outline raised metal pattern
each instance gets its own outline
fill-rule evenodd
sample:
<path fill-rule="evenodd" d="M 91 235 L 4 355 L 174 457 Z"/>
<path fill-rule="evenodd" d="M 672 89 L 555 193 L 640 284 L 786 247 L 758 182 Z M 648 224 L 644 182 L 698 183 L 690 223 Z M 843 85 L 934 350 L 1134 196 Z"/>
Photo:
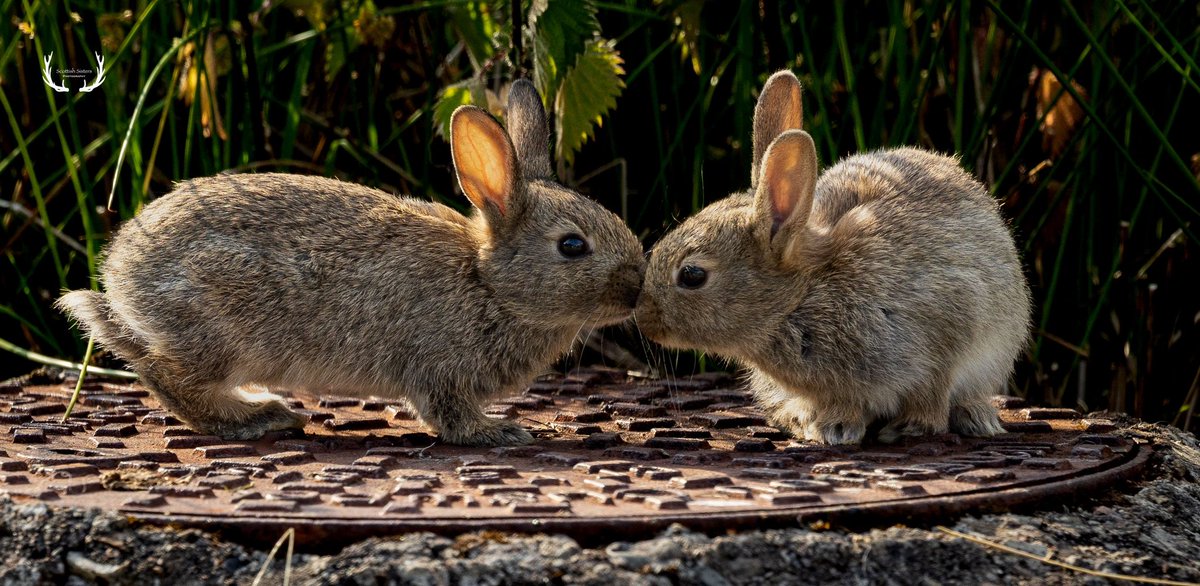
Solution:
<path fill-rule="evenodd" d="M 60 423 L 71 386 L 0 386 L 0 493 L 59 506 L 102 507 L 147 520 L 251 530 L 265 535 L 289 526 L 299 527 L 302 540 L 342 539 L 422 528 L 450 532 L 484 528 L 553 529 L 578 532 L 615 530 L 613 536 L 650 531 L 677 520 L 704 528 L 745 526 L 838 510 L 947 509 L 947 498 L 972 498 L 995 507 L 996 498 L 979 500 L 979 495 L 1029 493 L 1012 489 L 1040 485 L 1040 495 L 1077 490 L 1081 479 L 1104 479 L 1104 470 L 1128 469 L 1139 448 L 1116 435 L 1112 421 L 1087 419 L 1070 410 L 1026 408 L 1018 398 L 997 397 L 1007 434 L 982 440 L 949 434 L 915 439 L 895 446 L 833 447 L 796 441 L 772 426 L 726 374 L 709 374 L 671 381 L 632 378 L 620 371 L 592 367 L 534 383 L 524 394 L 497 402 L 487 413 L 521 421 L 538 438 L 533 445 L 490 449 L 439 444 L 401 402 L 382 398 L 296 396 L 288 400 L 311 420 L 304 434 L 277 434 L 256 442 L 233 442 L 196 433 L 183 426 L 138 385 L 88 382 L 72 418 Z"/>

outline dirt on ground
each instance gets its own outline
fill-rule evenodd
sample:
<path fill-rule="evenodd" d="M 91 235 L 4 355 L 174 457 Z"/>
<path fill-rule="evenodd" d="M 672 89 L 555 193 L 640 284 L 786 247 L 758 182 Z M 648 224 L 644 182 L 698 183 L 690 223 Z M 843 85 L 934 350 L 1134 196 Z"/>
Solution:
<path fill-rule="evenodd" d="M 1055 566 L 950 534 L 934 525 L 923 527 L 895 526 L 864 531 L 814 527 L 708 536 L 676 526 L 649 540 L 584 547 L 571 538 L 549 535 L 529 536 L 484 532 L 449 538 L 424 533 L 359 542 L 333 555 L 295 554 L 291 557 L 291 584 L 406 584 L 439 585 L 554 583 L 575 584 L 1007 584 L 1107 584 L 1110 580 Z M 1101 494 L 1081 495 L 1070 504 L 1055 503 L 1021 514 L 996 514 L 939 520 L 949 529 L 1020 551 L 1103 572 L 1200 583 L 1200 446 L 1194 436 L 1163 425 L 1136 424 L 1122 432 L 1158 447 L 1145 478 Z M 207 532 L 144 526 L 116 514 L 90 510 L 66 510 L 0 500 L 0 584 L 250 584 L 267 561 L 267 551 L 229 542 Z M 286 552 L 279 551 L 260 584 L 283 584 Z"/>

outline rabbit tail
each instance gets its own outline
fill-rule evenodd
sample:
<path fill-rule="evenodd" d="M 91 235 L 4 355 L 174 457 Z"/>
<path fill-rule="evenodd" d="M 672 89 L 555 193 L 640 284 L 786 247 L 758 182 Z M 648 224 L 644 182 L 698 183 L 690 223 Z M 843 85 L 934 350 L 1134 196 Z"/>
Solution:
<path fill-rule="evenodd" d="M 111 307 L 104 295 L 96 291 L 84 290 L 66 292 L 55 304 L 59 309 L 63 311 L 85 331 L 95 337 L 96 341 L 128 362 L 134 362 L 146 356 L 148 349 L 146 343 L 140 339 L 114 315 Z"/>

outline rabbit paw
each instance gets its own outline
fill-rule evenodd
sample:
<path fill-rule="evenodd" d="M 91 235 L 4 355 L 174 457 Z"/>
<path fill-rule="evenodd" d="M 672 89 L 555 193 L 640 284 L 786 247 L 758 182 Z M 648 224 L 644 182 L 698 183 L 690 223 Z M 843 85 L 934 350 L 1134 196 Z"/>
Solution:
<path fill-rule="evenodd" d="M 804 434 L 805 439 L 822 443 L 836 445 L 861 443 L 866 432 L 866 423 L 861 421 L 822 421 L 818 420 L 808 424 Z"/>
<path fill-rule="evenodd" d="M 472 446 L 491 447 L 527 445 L 533 441 L 532 435 L 519 424 L 509 420 L 485 418 L 475 425 L 465 429 L 444 430 L 441 435 L 444 440 L 451 444 Z"/>
<path fill-rule="evenodd" d="M 912 437 L 917 436 L 932 435 L 946 432 L 945 426 L 938 427 L 926 422 L 901 419 L 897 419 L 890 422 L 881 429 L 878 434 L 878 440 L 882 443 L 890 444 L 894 443 L 903 437 Z"/>
<path fill-rule="evenodd" d="M 811 419 L 809 411 L 796 401 L 789 401 L 778 404 L 775 408 L 767 410 L 766 416 L 767 424 L 782 430 L 788 431 L 796 437 L 803 440 L 806 436 L 806 431 Z"/>
<path fill-rule="evenodd" d="M 303 429 L 308 422 L 308 418 L 293 411 L 284 403 L 278 400 L 272 400 L 254 406 L 245 419 L 235 422 L 223 422 L 210 432 L 226 440 L 257 440 L 264 436 L 267 432 L 294 429 Z"/>

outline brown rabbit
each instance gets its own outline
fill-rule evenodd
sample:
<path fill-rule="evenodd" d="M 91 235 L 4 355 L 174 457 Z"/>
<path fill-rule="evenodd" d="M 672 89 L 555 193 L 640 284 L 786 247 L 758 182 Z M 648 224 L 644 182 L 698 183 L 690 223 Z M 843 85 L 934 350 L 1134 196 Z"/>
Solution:
<path fill-rule="evenodd" d="M 644 266 L 641 244 L 614 213 L 552 181 L 545 114 L 533 84 L 520 80 L 510 88 L 507 133 L 486 111 L 465 105 L 454 113 L 451 125 L 452 156 L 460 185 L 477 210 L 470 219 L 447 207 L 330 179 L 282 174 L 228 175 L 185 181 L 126 224 L 114 238 L 103 266 L 104 293 L 73 291 L 58 303 L 101 343 L 129 362 L 162 403 L 194 429 L 232 439 L 255 439 L 270 430 L 303 427 L 305 420 L 265 387 L 322 390 L 405 399 L 447 443 L 489 446 L 525 444 L 532 436 L 516 422 L 485 417 L 480 407 L 502 394 L 519 390 L 569 348 L 580 328 L 620 322 L 631 316 Z"/>
<path fill-rule="evenodd" d="M 801 129 L 801 87 L 795 76 L 785 70 L 770 77 L 754 112 L 752 189 L 709 205 L 659 241 L 652 253 L 634 321 L 644 334 L 668 346 L 697 348 L 734 359 L 748 367 L 750 389 L 774 422 L 801 438 L 830 443 L 859 443 L 873 420 L 886 421 L 878 437 L 887 443 L 901 436 L 953 431 L 983 437 L 1003 431 L 988 396 L 1003 392 L 1015 360 L 1026 341 L 1031 300 L 1012 238 L 988 192 L 952 158 L 909 147 L 851 156 L 820 175 L 813 140 Z"/>

